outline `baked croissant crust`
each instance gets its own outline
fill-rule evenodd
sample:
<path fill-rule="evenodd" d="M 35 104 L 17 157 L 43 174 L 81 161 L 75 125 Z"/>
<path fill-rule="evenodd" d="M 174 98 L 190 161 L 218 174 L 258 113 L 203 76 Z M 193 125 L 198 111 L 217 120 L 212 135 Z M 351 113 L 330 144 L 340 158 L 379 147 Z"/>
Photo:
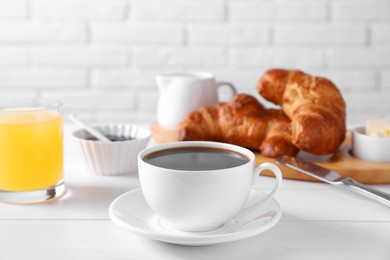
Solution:
<path fill-rule="evenodd" d="M 202 107 L 196 111 L 190 113 L 183 118 L 179 126 L 179 141 L 192 141 L 199 140 L 224 142 L 238 145 L 253 149 L 260 150 L 263 156 L 271 157 L 275 157 L 279 155 L 295 155 L 299 150 L 291 143 L 291 132 L 290 119 L 286 116 L 282 110 L 270 109 L 266 109 L 252 96 L 245 94 L 238 94 L 229 102 L 221 102 L 209 107 Z"/>
<path fill-rule="evenodd" d="M 346 106 L 341 94 L 335 85 L 329 80 L 325 78 L 312 76 L 300 71 L 294 70 L 273 69 L 266 72 L 258 81 L 257 89 L 264 98 L 276 104 L 280 105 L 287 116 L 291 119 L 292 143 L 301 150 L 318 155 L 330 154 L 336 152 L 343 141 L 346 133 Z"/>

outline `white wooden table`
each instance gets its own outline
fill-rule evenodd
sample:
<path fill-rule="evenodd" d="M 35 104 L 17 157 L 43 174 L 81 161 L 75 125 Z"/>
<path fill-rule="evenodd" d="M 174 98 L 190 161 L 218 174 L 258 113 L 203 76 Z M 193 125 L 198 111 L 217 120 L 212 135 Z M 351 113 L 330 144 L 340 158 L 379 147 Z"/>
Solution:
<path fill-rule="evenodd" d="M 300 259 L 390 259 L 390 208 L 365 198 L 360 195 L 334 188 L 327 184 L 285 180 L 276 198 L 282 208 L 283 213 L 280 222 L 272 229 L 258 236 L 235 242 L 203 247 L 191 247 L 179 246 L 148 240 L 124 231 L 112 223 L 108 216 L 108 207 L 115 198 L 123 193 L 139 186 L 138 176 L 116 177 L 100 177 L 89 174 L 73 149 L 70 139 L 70 127 L 65 126 L 65 178 L 68 191 L 67 195 L 52 203 L 24 206 L 10 205 L 0 203 L 0 260 L 17 259 L 171 259 Z M 261 177 L 258 186 L 266 190 L 272 187 L 273 178 Z M 390 185 L 376 185 L 376 187 L 390 193 Z"/>

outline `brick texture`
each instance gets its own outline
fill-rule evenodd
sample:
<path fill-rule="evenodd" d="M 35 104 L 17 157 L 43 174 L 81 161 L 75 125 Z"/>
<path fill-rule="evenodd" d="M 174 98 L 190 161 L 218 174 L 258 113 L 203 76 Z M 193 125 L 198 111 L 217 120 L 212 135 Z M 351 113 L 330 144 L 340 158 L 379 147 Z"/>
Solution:
<path fill-rule="evenodd" d="M 4 67 L 19 65 L 27 65 L 28 61 L 28 52 L 26 48 L 22 47 L 3 47 L 1 48 L 0 49 L 0 67 L 1 65 Z"/>
<path fill-rule="evenodd" d="M 244 27 L 239 25 L 230 26 L 226 25 L 205 25 L 201 26 L 191 26 L 188 31 L 189 44 L 251 44 L 253 45 L 265 43 L 270 43 L 270 27 L 266 26 L 248 25 Z"/>
<path fill-rule="evenodd" d="M 279 1 L 281 2 L 263 1 L 245 3 L 243 0 L 242 2 L 233 3 L 229 8 L 229 13 L 232 20 L 260 20 L 293 21 L 322 21 L 327 19 L 327 6 L 323 3 L 315 3 L 308 1 L 305 3 L 301 2 L 293 3 L 290 1 Z"/>
<path fill-rule="evenodd" d="M 137 20 L 156 20 L 195 21 L 193 20 L 202 21 L 222 21 L 225 17 L 225 7 L 222 1 L 203 1 L 205 0 L 197 1 L 156 1 L 134 1 L 131 12 L 131 18 Z"/>
<path fill-rule="evenodd" d="M 27 7 L 24 1 L 1 1 L 0 4 L 0 21 L 3 20 L 9 20 L 26 19 L 27 17 Z"/>
<path fill-rule="evenodd" d="M 181 26 L 172 23 L 170 24 L 161 24 L 156 22 L 151 24 L 149 23 L 144 24 L 140 23 L 128 24 L 130 25 L 124 24 L 113 23 L 109 24 L 100 24 L 92 25 L 91 31 L 91 37 L 93 41 L 99 42 L 122 43 L 122 42 L 129 43 L 147 44 L 153 43 L 157 44 L 162 43 L 179 44 L 183 43 L 183 30 Z"/>
<path fill-rule="evenodd" d="M 359 3 L 359 1 L 353 1 L 345 3 L 340 2 L 338 3 L 334 3 L 333 8 L 333 14 L 335 19 L 342 20 L 390 20 L 390 2 L 386 1 L 376 2 L 377 1 Z"/>
<path fill-rule="evenodd" d="M 47 69 L 18 69 L 2 69 L 0 72 L 0 89 L 4 89 L 7 90 L 11 88 L 18 88 L 23 89 L 23 88 L 40 90 L 43 89 L 50 89 L 57 88 L 55 89 L 70 88 L 86 88 L 88 83 L 87 73 L 85 71 L 60 69 L 61 70 Z"/>
<path fill-rule="evenodd" d="M 44 44 L 45 43 L 82 42 L 86 40 L 87 34 L 85 27 L 85 25 L 76 23 L 65 24 L 61 24 L 38 22 L 34 22 L 25 21 L 21 22 L 0 22 L 0 43 L 12 43 L 16 44 L 21 43 L 40 43 Z"/>
<path fill-rule="evenodd" d="M 307 24 L 303 25 L 279 25 L 275 27 L 275 43 L 280 44 L 318 44 L 322 45 L 331 44 L 346 44 L 350 45 L 359 44 L 364 44 L 367 38 L 366 34 L 367 30 L 364 26 L 351 24 L 339 24 L 335 25 L 323 24 Z"/>
<path fill-rule="evenodd" d="M 377 24 L 374 24 L 372 30 L 372 42 L 375 44 L 385 44 L 390 45 L 390 23 L 381 23 Z"/>
<path fill-rule="evenodd" d="M 123 20 L 126 18 L 128 5 L 127 1 L 123 0 L 117 0 L 113 1 L 107 0 L 91 1 L 89 0 L 65 1 L 36 0 L 32 1 L 31 8 L 32 17 L 35 19 L 46 20 L 56 20 L 60 21 L 67 20 L 83 20 L 90 21 L 113 20 Z"/>
<path fill-rule="evenodd" d="M 219 81 L 230 81 L 242 92 L 254 95 L 267 106 L 274 107 L 259 96 L 255 89 L 258 78 L 269 68 L 277 67 L 300 69 L 312 74 L 328 77 L 339 87 L 348 106 L 348 126 L 362 125 L 369 118 L 389 115 L 390 81 L 390 2 L 386 0 L 263 0 L 259 1 L 249 0 L 165 0 L 1 0 L 0 5 L 0 93 L 4 96 L 46 96 L 61 99 L 64 103 L 64 111 L 81 113 L 85 118 L 94 121 L 124 121 L 150 123 L 156 119 L 156 111 L 159 94 L 155 79 L 156 74 L 164 72 L 197 71 L 208 71 L 214 74 Z"/>
<path fill-rule="evenodd" d="M 123 46 L 92 46 L 94 45 L 72 46 L 67 45 L 60 47 L 36 47 L 31 49 L 31 58 L 33 63 L 39 65 L 51 65 L 55 66 L 59 65 L 80 66 L 98 66 L 121 65 L 128 65 L 130 56 L 127 48 Z"/>

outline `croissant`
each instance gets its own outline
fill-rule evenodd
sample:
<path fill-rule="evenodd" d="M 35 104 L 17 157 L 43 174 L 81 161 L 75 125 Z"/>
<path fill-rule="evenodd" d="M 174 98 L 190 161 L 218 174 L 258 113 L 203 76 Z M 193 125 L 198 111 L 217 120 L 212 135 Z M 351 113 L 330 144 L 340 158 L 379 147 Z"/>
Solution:
<path fill-rule="evenodd" d="M 292 143 L 301 150 L 318 155 L 330 154 L 336 152 L 343 141 L 346 133 L 346 106 L 341 94 L 335 85 L 329 80 L 325 78 L 312 76 L 300 71 L 290 70 L 273 69 L 266 72 L 258 81 L 257 89 L 264 98 L 276 104 L 280 105 L 287 116 L 291 119 Z"/>
<path fill-rule="evenodd" d="M 225 102 L 221 102 L 209 107 L 202 107 L 196 111 L 190 113 L 181 120 L 179 127 L 179 141 L 192 141 L 199 140 L 225 142 L 242 146 L 252 149 L 260 150 L 263 156 L 271 157 L 275 157 L 279 155 L 295 155 L 299 150 L 291 143 L 291 132 L 290 119 L 286 116 L 282 110 L 270 109 L 266 109 L 252 96 L 245 94 L 237 94 L 229 103 Z"/>

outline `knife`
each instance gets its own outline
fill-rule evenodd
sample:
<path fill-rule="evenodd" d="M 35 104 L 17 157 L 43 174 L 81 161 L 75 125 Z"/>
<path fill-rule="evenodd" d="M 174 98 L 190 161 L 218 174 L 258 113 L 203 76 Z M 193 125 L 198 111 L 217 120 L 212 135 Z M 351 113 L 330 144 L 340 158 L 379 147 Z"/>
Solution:
<path fill-rule="evenodd" d="M 356 181 L 351 178 L 342 176 L 338 173 L 334 171 L 324 168 L 320 166 L 300 159 L 295 157 L 285 156 L 280 156 L 276 158 L 276 162 L 280 164 L 296 170 L 332 185 L 341 186 L 345 186 L 377 200 L 390 206 L 390 194 L 381 191 L 368 186 L 362 184 Z"/>

